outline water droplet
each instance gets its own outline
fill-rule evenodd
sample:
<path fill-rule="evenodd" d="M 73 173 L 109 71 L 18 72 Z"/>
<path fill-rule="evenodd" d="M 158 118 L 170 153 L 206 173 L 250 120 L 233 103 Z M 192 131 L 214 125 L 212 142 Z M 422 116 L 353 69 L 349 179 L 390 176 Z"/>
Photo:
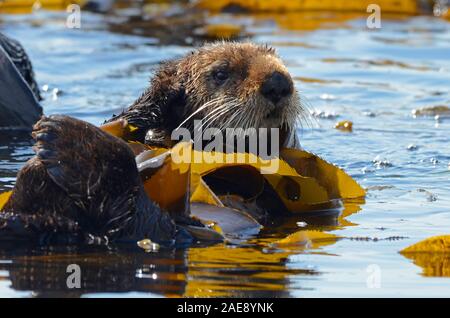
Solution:
<path fill-rule="evenodd" d="M 60 93 L 59 89 L 58 88 L 54 88 L 52 91 L 52 98 L 53 100 L 57 100 Z"/>
<path fill-rule="evenodd" d="M 318 111 L 316 110 L 311 112 L 311 116 L 316 117 L 314 118 L 327 119 L 334 119 L 340 116 L 340 115 L 333 112 L 325 111 Z"/>
<path fill-rule="evenodd" d="M 407 146 L 407 150 L 410 151 L 414 151 L 418 150 L 419 147 L 418 146 L 414 144 L 411 144 Z"/>
<path fill-rule="evenodd" d="M 439 162 L 439 160 L 435 158 L 431 158 L 430 161 L 433 165 L 437 165 Z"/>
<path fill-rule="evenodd" d="M 381 159 L 379 155 L 373 159 L 373 163 L 376 168 L 378 169 L 392 167 L 393 165 L 389 160 L 385 159 Z"/>
<path fill-rule="evenodd" d="M 160 245 L 157 243 L 153 242 L 149 239 L 143 239 L 145 240 L 138 241 L 137 244 L 139 247 L 143 249 L 147 252 L 158 252 L 160 248 Z"/>
<path fill-rule="evenodd" d="M 362 115 L 369 117 L 376 117 L 376 114 L 373 112 L 367 111 L 362 113 L 364 114 Z"/>
<path fill-rule="evenodd" d="M 320 97 L 320 99 L 327 100 L 334 100 L 337 98 L 333 95 L 324 93 L 325 94 L 321 94 Z"/>
<path fill-rule="evenodd" d="M 373 171 L 375 170 L 368 167 L 365 167 L 361 169 L 361 172 L 364 174 L 375 172 Z"/>

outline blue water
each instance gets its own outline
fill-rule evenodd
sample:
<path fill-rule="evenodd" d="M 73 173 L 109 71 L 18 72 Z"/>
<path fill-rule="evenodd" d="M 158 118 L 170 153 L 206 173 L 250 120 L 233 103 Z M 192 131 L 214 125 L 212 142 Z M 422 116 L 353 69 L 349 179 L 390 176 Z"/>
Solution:
<path fill-rule="evenodd" d="M 63 248 L 55 249 L 10 249 L 0 253 L 0 296 L 107 296 L 154 297 L 180 295 L 191 296 L 282 296 L 305 297 L 330 296 L 358 297 L 375 296 L 450 296 L 450 279 L 446 277 L 428 277 L 423 275 L 423 269 L 397 252 L 428 236 L 450 233 L 450 119 L 436 120 L 432 117 L 412 117 L 412 111 L 425 106 L 450 105 L 450 24 L 435 17 L 385 18 L 380 30 L 367 30 L 364 17 L 340 20 L 312 30 L 287 30 L 278 22 L 289 17 L 265 16 L 244 17 L 254 42 L 272 44 L 285 61 L 311 111 L 333 116 L 316 116 L 298 132 L 304 148 L 343 168 L 368 190 L 366 201 L 357 212 L 329 224 L 308 223 L 307 229 L 318 229 L 343 237 L 338 241 L 311 248 L 268 249 L 258 237 L 247 244 L 230 246 L 223 245 L 147 254 L 140 251 Z M 79 31 L 64 28 L 65 13 L 38 12 L 32 15 L 2 16 L 0 29 L 23 43 L 32 59 L 40 86 L 48 85 L 43 104 L 46 114 L 63 113 L 98 124 L 128 105 L 142 92 L 158 62 L 186 54 L 192 47 L 173 45 L 157 45 L 158 39 L 109 32 L 104 16 L 85 13 L 83 26 Z M 17 170 L 32 154 L 29 141 L 2 141 L 0 148 L 0 189 L 12 187 Z M 79 262 L 83 269 L 83 289 L 73 292 L 65 287 L 66 265 Z M 352 120 L 354 129 L 350 134 L 333 128 L 339 120 Z M 377 284 L 370 284 L 374 268 L 377 274 Z M 291 19 L 309 18 L 305 15 Z M 409 145 L 417 146 L 408 151 Z"/>

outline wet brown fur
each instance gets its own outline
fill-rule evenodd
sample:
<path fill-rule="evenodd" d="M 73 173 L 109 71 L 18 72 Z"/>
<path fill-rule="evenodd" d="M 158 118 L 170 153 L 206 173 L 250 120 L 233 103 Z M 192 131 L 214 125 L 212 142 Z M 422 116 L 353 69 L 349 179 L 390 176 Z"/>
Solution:
<path fill-rule="evenodd" d="M 274 49 L 267 46 L 248 43 L 221 42 L 207 45 L 191 53 L 180 59 L 164 63 L 155 74 L 148 88 L 138 100 L 121 114 L 111 119 L 124 118 L 141 129 L 136 131 L 135 139 L 144 143 L 145 133 L 149 130 L 154 131 L 159 140 L 150 140 L 150 143 L 161 144 L 167 144 L 173 130 L 181 125 L 192 129 L 192 119 L 211 119 L 209 126 L 223 128 L 239 127 L 244 128 L 282 128 L 283 144 L 295 128 L 297 118 L 305 113 L 295 89 L 290 75 L 280 58 L 276 54 Z M 274 72 L 279 72 L 287 77 L 291 83 L 291 95 L 282 101 L 282 107 L 276 107 L 268 102 L 260 93 L 261 86 L 265 79 Z M 230 78 L 222 85 L 218 85 L 213 78 L 213 73 L 225 67 L 230 74 Z M 240 105 L 235 108 L 216 112 L 217 117 L 212 120 L 210 116 L 213 111 L 227 103 L 231 105 Z M 185 123 L 182 123 L 198 109 L 213 100 L 217 101 L 198 113 Z M 229 120 L 237 111 L 241 112 L 233 120 Z"/>
<path fill-rule="evenodd" d="M 64 116 L 52 116 L 41 119 L 34 127 L 33 138 L 37 141 L 34 148 L 36 155 L 19 172 L 13 194 L 4 210 L 9 213 L 0 218 L 0 240 L 7 234 L 35 239 L 60 234 L 56 239 L 63 237 L 65 241 L 106 242 L 113 240 L 133 240 L 149 238 L 159 241 L 172 241 L 175 236 L 175 226 L 168 214 L 157 207 L 145 194 L 132 151 L 126 143 L 85 122 Z"/>

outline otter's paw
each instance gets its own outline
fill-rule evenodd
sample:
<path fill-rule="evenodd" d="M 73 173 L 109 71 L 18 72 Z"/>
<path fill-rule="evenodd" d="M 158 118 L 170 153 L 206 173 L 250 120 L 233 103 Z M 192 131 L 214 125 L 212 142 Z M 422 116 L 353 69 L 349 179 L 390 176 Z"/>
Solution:
<path fill-rule="evenodd" d="M 140 184 L 140 180 L 133 153 L 126 143 L 102 131 L 98 128 L 86 122 L 69 117 L 57 115 L 57 116 L 43 117 L 35 126 L 32 135 L 36 142 L 34 148 L 38 161 L 44 165 L 49 176 L 57 186 L 65 192 L 81 210 L 84 215 L 90 215 L 92 219 L 88 223 L 96 222 L 96 227 L 100 227 L 110 221 L 110 217 L 116 217 L 125 210 L 129 210 L 132 199 Z"/>

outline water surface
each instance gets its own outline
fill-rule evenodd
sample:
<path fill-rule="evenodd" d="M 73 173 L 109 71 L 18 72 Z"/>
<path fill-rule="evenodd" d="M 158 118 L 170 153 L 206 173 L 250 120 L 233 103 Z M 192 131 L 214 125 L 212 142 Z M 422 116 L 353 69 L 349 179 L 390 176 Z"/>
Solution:
<path fill-rule="evenodd" d="M 301 217 L 296 217 L 277 229 L 271 229 L 247 242 L 146 253 L 136 248 L 77 248 L 73 247 L 45 248 L 6 246 L 0 249 L 0 296 L 154 296 L 282 296 L 305 297 L 330 296 L 360 297 L 371 296 L 450 296 L 450 278 L 423 276 L 422 269 L 397 251 L 426 237 L 450 232 L 450 120 L 427 117 L 413 117 L 412 111 L 424 106 L 450 105 L 450 23 L 431 17 L 390 17 L 383 20 L 381 30 L 368 30 L 363 16 L 314 13 L 310 14 L 243 16 L 234 17 L 247 28 L 252 41 L 274 45 L 285 61 L 316 119 L 298 131 L 304 148 L 343 168 L 369 191 L 365 203 L 351 204 L 339 219 L 308 219 L 306 229 L 319 230 L 342 237 L 308 247 L 268 248 L 266 242 L 292 231 Z M 83 26 L 79 31 L 64 28 L 65 13 L 38 12 L 31 15 L 1 16 L 0 29 L 23 43 L 32 59 L 39 84 L 46 87 L 44 106 L 46 114 L 61 113 L 99 124 L 131 103 L 147 85 L 150 75 L 159 62 L 185 54 L 191 47 L 181 43 L 167 43 L 135 32 L 115 33 L 103 15 L 83 13 Z M 30 142 L 25 138 L 13 138 L 2 135 L 0 139 L 0 190 L 11 188 L 17 171 L 32 154 Z M 83 288 L 75 291 L 66 288 L 66 266 L 73 263 L 81 265 Z M 354 124 L 353 133 L 347 133 L 334 129 L 335 122 L 350 119 Z M 370 283 L 374 269 L 380 276 L 380 285 Z M 232 19 L 224 16 L 210 19 Z"/>

